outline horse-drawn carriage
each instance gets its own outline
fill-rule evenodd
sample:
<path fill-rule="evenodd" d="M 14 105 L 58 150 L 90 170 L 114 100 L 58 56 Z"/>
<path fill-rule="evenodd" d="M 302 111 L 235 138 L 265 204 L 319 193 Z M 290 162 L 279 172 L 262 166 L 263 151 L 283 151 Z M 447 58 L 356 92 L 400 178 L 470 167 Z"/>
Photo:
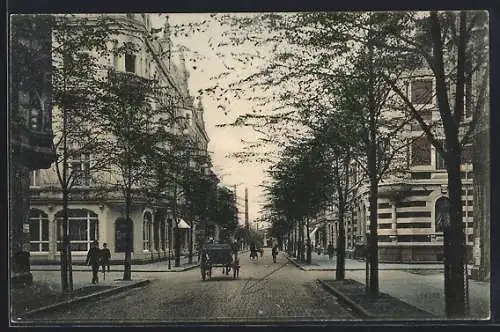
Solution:
<path fill-rule="evenodd" d="M 206 243 L 202 246 L 201 253 L 201 258 L 200 267 L 202 279 L 205 280 L 212 277 L 213 268 L 218 267 L 222 267 L 223 274 L 228 275 L 232 269 L 233 275 L 233 279 L 237 278 L 239 274 L 239 263 L 234 248 L 228 243 Z"/>

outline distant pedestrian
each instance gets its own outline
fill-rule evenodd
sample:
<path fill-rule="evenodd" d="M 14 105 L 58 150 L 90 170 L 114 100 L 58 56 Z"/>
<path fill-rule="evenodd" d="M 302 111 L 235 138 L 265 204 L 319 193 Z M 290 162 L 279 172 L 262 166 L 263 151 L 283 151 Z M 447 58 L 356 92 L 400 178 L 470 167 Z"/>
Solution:
<path fill-rule="evenodd" d="M 87 255 L 86 262 L 87 265 L 91 266 L 92 270 L 92 284 L 94 284 L 98 283 L 98 275 L 100 260 L 100 250 L 98 246 L 98 241 L 93 241 Z"/>
<path fill-rule="evenodd" d="M 107 272 L 110 272 L 110 263 L 111 253 L 106 243 L 103 243 L 103 247 L 101 250 L 101 258 L 102 272 L 105 274 L 107 267 Z"/>
<path fill-rule="evenodd" d="M 276 263 L 276 259 L 278 254 L 278 246 L 276 243 L 272 248 L 272 252 L 273 262 Z"/>
<path fill-rule="evenodd" d="M 333 258 L 334 252 L 334 248 L 332 243 L 330 242 L 327 249 L 329 258 L 331 261 Z"/>

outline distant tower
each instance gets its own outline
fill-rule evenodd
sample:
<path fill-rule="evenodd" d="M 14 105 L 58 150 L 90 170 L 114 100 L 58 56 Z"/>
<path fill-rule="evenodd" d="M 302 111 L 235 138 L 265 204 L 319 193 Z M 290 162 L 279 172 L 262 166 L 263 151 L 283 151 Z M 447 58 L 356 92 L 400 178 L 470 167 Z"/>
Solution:
<path fill-rule="evenodd" d="M 248 188 L 245 188 L 245 227 L 248 228 L 249 228 L 249 221 L 248 204 Z"/>
<path fill-rule="evenodd" d="M 167 57 L 167 63 L 170 71 L 171 61 L 172 47 L 171 34 L 171 30 L 169 20 L 168 22 L 169 17 L 167 15 L 165 21 L 165 22 L 163 30 L 163 36 L 160 41 L 161 45 L 163 49 L 163 54 L 161 55 L 166 55 Z"/>

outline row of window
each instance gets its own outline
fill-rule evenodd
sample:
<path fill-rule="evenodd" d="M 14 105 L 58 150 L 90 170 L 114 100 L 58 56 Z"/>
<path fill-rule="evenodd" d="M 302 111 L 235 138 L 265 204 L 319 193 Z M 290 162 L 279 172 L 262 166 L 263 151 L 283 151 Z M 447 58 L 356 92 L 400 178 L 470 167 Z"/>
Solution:
<path fill-rule="evenodd" d="M 68 232 L 70 235 L 71 251 L 88 251 L 92 242 L 99 239 L 99 225 L 98 216 L 91 211 L 84 209 L 72 209 L 68 211 Z M 49 251 L 49 222 L 48 215 L 42 211 L 35 209 L 31 209 L 29 213 L 30 235 L 30 251 L 35 252 L 45 252 Z M 151 250 L 152 230 L 153 223 L 151 213 L 146 212 L 144 216 L 143 246 L 144 250 Z M 124 252 L 124 235 L 123 226 L 120 221 L 116 222 L 115 252 Z M 61 242 L 63 233 L 62 210 L 56 213 L 57 229 L 56 235 L 57 241 L 57 251 L 61 251 Z M 159 250 L 159 240 L 161 237 L 162 249 L 165 250 L 165 236 L 166 226 L 164 220 L 160 224 L 160 234 L 154 231 L 155 250 Z M 172 238 L 170 231 L 168 237 L 170 242 Z"/>
<path fill-rule="evenodd" d="M 396 227 L 400 229 L 403 228 L 431 228 L 432 224 L 429 222 L 416 222 L 414 223 L 398 223 L 397 222 Z M 392 227 L 392 223 L 380 223 L 382 224 L 378 224 L 378 228 L 381 229 L 391 229 Z M 464 223 L 464 226 L 471 228 L 473 227 L 473 222 L 466 222 L 468 223 Z M 436 227 L 437 231 L 440 227 Z M 438 231 L 442 231 L 441 229 Z"/>
<path fill-rule="evenodd" d="M 427 217 L 431 217 L 431 212 L 427 211 L 412 211 L 410 212 L 397 212 L 396 214 L 396 218 L 410 218 Z M 392 219 L 392 215 L 391 211 L 386 213 L 379 213 L 378 216 L 379 219 Z M 463 217 L 473 218 L 473 211 L 471 210 L 464 210 L 463 213 Z M 470 206 L 472 205 L 467 205 Z"/>
<path fill-rule="evenodd" d="M 91 158 L 89 154 L 82 154 L 77 157 L 74 157 L 68 161 L 69 171 L 73 179 L 73 186 L 90 186 L 92 182 L 91 181 Z M 37 169 L 30 172 L 30 186 L 34 187 L 38 187 L 42 184 L 41 179 L 41 170 Z"/>
<path fill-rule="evenodd" d="M 85 251 L 89 250 L 91 242 L 98 239 L 98 219 L 96 214 L 88 210 L 82 209 L 68 210 L 68 233 L 70 234 L 71 250 L 76 251 Z M 40 252 L 49 250 L 49 220 L 47 214 L 39 210 L 31 209 L 29 214 L 30 234 L 30 243 L 31 251 Z M 57 250 L 61 251 L 61 246 L 63 231 L 62 210 L 56 213 L 57 225 L 57 230 L 56 234 L 57 242 Z"/>
<path fill-rule="evenodd" d="M 430 242 L 433 240 L 432 239 L 431 235 L 397 235 L 396 238 L 397 242 Z M 377 235 L 378 242 L 391 242 L 393 241 L 393 237 L 386 235 L 379 235 L 378 237 Z M 467 234 L 467 242 L 473 242 L 474 239 L 473 234 L 469 234 L 468 236 Z"/>
<path fill-rule="evenodd" d="M 431 157 L 432 151 L 431 144 L 427 137 L 420 137 L 415 140 L 411 145 L 411 156 L 410 160 L 412 166 L 427 166 L 431 165 Z M 461 156 L 461 163 L 464 164 L 471 163 L 473 150 L 471 145 L 469 145 L 464 147 Z M 446 168 L 444 160 L 436 149 L 434 152 L 435 158 L 435 169 L 440 170 L 445 170 Z M 441 139 L 440 141 L 441 145 L 443 142 Z"/>

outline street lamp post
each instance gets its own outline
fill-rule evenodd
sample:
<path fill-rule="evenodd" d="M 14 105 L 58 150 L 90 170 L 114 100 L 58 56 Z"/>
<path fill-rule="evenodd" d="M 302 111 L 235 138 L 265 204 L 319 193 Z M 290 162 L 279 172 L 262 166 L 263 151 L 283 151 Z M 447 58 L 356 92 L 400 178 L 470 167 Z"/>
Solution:
<path fill-rule="evenodd" d="M 207 233 L 207 221 L 208 215 L 207 217 L 208 211 L 209 198 L 210 188 L 211 190 L 210 185 L 209 173 L 210 175 L 209 169 L 209 165 L 205 163 L 202 167 L 203 173 L 204 176 L 207 184 L 206 189 L 206 191 L 204 203 L 204 215 L 202 219 L 203 224 L 202 227 L 203 233 L 202 244 L 206 241 Z"/>
<path fill-rule="evenodd" d="M 168 268 L 170 271 L 171 267 L 171 250 L 172 230 L 172 219 L 169 218 L 168 221 L 169 228 L 168 235 Z"/>

